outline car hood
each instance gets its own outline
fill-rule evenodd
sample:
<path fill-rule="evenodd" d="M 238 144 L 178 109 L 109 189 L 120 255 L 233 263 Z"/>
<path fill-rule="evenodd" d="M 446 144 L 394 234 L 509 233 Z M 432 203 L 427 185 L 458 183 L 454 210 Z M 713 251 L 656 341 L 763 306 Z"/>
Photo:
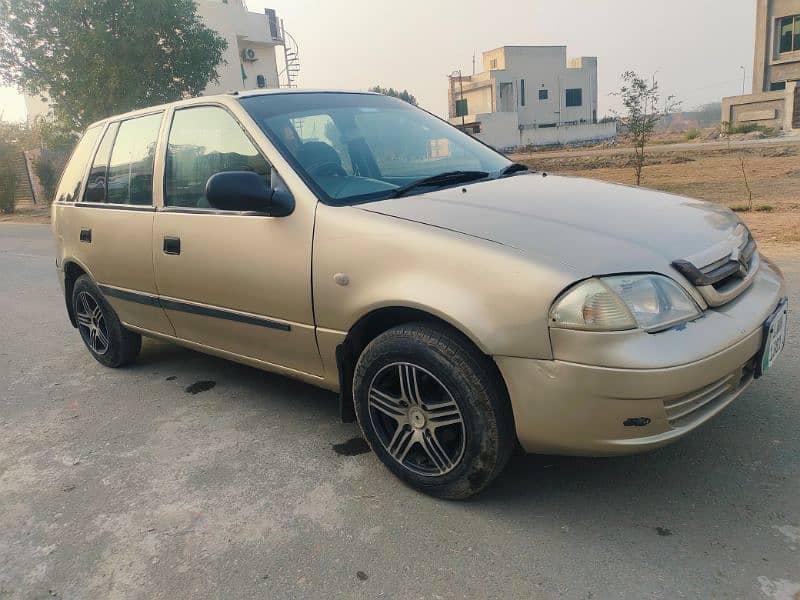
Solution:
<path fill-rule="evenodd" d="M 423 194 L 360 204 L 360 209 L 454 231 L 511 247 L 542 260 L 567 266 L 574 273 L 587 276 L 626 271 L 666 271 L 673 260 L 706 254 L 715 247 L 731 249 L 739 219 L 732 211 L 722 206 L 666 193 L 584 179 L 536 174 L 526 174 Z"/>

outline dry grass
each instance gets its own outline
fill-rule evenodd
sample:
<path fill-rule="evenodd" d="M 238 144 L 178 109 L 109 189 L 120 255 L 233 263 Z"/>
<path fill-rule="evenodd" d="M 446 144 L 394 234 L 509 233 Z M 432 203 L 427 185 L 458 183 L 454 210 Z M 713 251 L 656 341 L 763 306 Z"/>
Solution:
<path fill-rule="evenodd" d="M 739 212 L 740 216 L 750 227 L 762 246 L 776 246 L 783 245 L 800 247 L 800 145 L 785 145 L 732 150 L 702 148 L 661 153 L 651 156 L 643 173 L 642 186 L 716 202 L 734 208 L 746 207 L 748 196 L 741 171 L 740 156 L 744 157 L 748 179 L 753 193 L 754 211 Z M 513 158 L 540 170 L 633 185 L 634 177 L 629 156 L 622 154 L 591 154 L 577 150 L 567 155 L 548 157 L 546 153 L 518 155 Z"/>

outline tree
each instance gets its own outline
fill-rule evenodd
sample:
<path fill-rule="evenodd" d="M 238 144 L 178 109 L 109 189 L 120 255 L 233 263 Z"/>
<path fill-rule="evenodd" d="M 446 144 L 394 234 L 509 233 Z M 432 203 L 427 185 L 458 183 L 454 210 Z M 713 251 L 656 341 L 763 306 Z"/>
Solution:
<path fill-rule="evenodd" d="M 659 112 L 660 96 L 658 83 L 654 78 L 651 85 L 643 78 L 633 71 L 626 71 L 622 76 L 623 84 L 619 91 L 614 94 L 621 97 L 626 112 L 619 117 L 621 123 L 631 136 L 635 152 L 633 163 L 636 186 L 641 185 L 641 177 L 645 162 L 645 148 L 655 129 L 660 120 L 667 114 L 675 110 L 678 104 L 671 95 L 665 99 L 663 112 Z"/>
<path fill-rule="evenodd" d="M 217 68 L 227 44 L 223 38 L 202 23 L 193 0 L 0 0 L 0 79 L 30 94 L 49 97 L 54 119 L 66 130 L 83 130 L 89 123 L 113 114 L 197 95 L 211 82 L 218 78 Z"/>
<path fill-rule="evenodd" d="M 377 93 L 401 99 L 417 107 L 418 105 L 417 99 L 411 94 L 407 90 L 399 91 L 392 88 L 384 88 L 379 85 L 376 85 L 371 88 L 368 91 Z"/>
<path fill-rule="evenodd" d="M 742 175 L 745 188 L 748 195 L 747 203 L 745 207 L 747 211 L 753 211 L 753 192 L 748 179 L 745 153 L 741 152 L 737 157 Z M 723 121 L 721 127 L 721 132 L 725 138 L 729 155 L 733 156 L 734 154 L 731 144 L 731 136 L 736 133 L 736 126 L 728 121 Z"/>

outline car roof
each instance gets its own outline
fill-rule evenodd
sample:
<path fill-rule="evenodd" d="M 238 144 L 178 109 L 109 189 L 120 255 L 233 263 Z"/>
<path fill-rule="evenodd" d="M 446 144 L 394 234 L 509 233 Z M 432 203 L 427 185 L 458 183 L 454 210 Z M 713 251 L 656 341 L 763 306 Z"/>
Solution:
<path fill-rule="evenodd" d="M 374 92 L 347 90 L 325 89 L 281 88 L 271 89 L 241 90 L 235 90 L 223 93 L 189 98 L 169 103 L 160 104 L 110 116 L 90 124 L 88 128 L 110 121 L 120 120 L 164 110 L 170 107 L 176 107 L 217 100 L 229 101 L 234 98 L 239 98 L 261 96 L 293 94 L 322 93 L 347 94 L 380 95 Z"/>

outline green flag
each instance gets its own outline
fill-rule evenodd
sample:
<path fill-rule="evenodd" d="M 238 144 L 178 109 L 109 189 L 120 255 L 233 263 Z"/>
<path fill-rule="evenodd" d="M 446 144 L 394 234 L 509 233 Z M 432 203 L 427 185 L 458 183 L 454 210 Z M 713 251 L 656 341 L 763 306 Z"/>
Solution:
<path fill-rule="evenodd" d="M 244 67 L 242 63 L 240 63 L 241 69 L 241 75 L 243 83 L 246 81 L 247 77 L 247 75 Z"/>

